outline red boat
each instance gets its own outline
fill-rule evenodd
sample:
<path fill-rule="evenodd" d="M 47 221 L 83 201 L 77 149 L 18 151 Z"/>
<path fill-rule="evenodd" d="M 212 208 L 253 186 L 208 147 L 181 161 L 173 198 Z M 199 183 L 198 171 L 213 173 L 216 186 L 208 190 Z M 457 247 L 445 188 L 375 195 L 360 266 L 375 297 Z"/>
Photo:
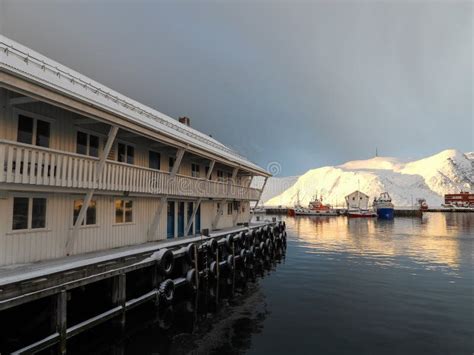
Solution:
<path fill-rule="evenodd" d="M 369 210 L 364 210 L 358 209 L 360 210 L 348 210 L 347 215 L 348 217 L 353 218 L 366 218 L 377 217 L 377 213 L 373 211 Z"/>
<path fill-rule="evenodd" d="M 461 191 L 460 193 L 456 194 L 446 194 L 445 197 L 445 202 L 443 205 L 444 207 L 459 208 L 474 208 L 474 194 L 469 192 L 465 192 Z"/>

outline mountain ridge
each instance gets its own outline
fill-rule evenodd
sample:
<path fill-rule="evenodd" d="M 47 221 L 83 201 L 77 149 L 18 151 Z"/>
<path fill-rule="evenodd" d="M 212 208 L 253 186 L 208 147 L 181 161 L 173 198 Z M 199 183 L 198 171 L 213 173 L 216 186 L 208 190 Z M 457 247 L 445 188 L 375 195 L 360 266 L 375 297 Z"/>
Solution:
<path fill-rule="evenodd" d="M 444 194 L 457 192 L 474 187 L 474 156 L 473 152 L 463 153 L 453 149 L 448 149 L 431 156 L 413 161 L 405 161 L 392 157 L 375 157 L 370 159 L 350 161 L 336 166 L 327 166 L 309 170 L 304 174 L 298 177 L 290 187 L 285 186 L 281 191 L 264 192 L 263 199 L 265 205 L 275 206 L 277 205 L 292 206 L 299 200 L 302 205 L 307 205 L 314 196 L 323 196 L 324 202 L 339 206 L 344 206 L 344 197 L 355 190 L 359 190 L 369 195 L 371 199 L 386 191 L 389 192 L 396 206 L 410 206 L 419 198 L 425 198 L 430 206 L 439 206 L 443 201 Z M 266 185 L 275 187 L 279 185 L 274 182 Z M 283 178 L 272 178 L 276 180 Z"/>

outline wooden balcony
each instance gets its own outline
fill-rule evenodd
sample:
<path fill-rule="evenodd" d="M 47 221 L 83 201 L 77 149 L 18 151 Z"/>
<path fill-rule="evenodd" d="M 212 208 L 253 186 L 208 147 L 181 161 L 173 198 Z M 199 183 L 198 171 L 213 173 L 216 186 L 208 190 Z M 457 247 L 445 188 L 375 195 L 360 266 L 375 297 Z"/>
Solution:
<path fill-rule="evenodd" d="M 115 191 L 120 193 L 160 195 L 183 197 L 248 200 L 258 200 L 261 192 L 256 189 L 181 175 L 177 175 L 173 178 L 169 173 L 138 166 L 107 160 L 104 170 L 99 179 L 95 178 L 99 160 L 97 158 L 4 140 L 0 140 L 0 183 L 31 185 L 42 187 L 55 187 L 76 189 L 95 189 L 99 191 Z"/>

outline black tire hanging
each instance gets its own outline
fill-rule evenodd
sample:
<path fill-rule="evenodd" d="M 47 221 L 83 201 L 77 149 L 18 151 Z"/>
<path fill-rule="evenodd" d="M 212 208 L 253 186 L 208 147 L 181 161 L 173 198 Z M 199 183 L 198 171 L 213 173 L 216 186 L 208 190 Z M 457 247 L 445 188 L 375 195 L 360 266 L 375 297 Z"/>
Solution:
<path fill-rule="evenodd" d="M 197 271 L 193 268 L 189 270 L 188 271 L 186 274 L 186 279 L 192 291 L 197 291 L 196 272 Z"/>
<path fill-rule="evenodd" d="M 158 268 L 161 274 L 165 276 L 169 276 L 172 272 L 174 267 L 174 256 L 171 250 L 165 248 L 158 251 L 156 257 Z"/>
<path fill-rule="evenodd" d="M 158 292 L 160 297 L 160 300 L 168 304 L 172 302 L 174 298 L 174 294 L 175 286 L 173 280 L 169 279 L 167 279 L 160 284 Z"/>
<path fill-rule="evenodd" d="M 196 247 L 194 243 L 191 243 L 186 246 L 185 253 L 187 262 L 191 265 L 194 265 L 195 259 L 195 249 Z"/>

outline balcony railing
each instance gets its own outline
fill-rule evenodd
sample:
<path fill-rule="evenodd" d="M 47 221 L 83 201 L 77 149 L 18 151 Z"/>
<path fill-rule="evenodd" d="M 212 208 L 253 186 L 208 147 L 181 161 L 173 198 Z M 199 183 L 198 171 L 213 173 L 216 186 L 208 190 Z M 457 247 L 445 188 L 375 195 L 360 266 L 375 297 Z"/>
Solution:
<path fill-rule="evenodd" d="M 221 199 L 259 200 L 260 190 L 222 182 L 212 181 L 188 176 L 178 175 L 171 177 L 169 173 L 143 167 L 107 160 L 101 176 L 97 179 L 98 158 L 92 157 L 14 142 L 4 140 L 0 140 L 0 183 L 25 184 L 40 186 L 47 186 L 82 189 L 94 189 L 99 190 L 176 196 L 199 197 Z"/>

